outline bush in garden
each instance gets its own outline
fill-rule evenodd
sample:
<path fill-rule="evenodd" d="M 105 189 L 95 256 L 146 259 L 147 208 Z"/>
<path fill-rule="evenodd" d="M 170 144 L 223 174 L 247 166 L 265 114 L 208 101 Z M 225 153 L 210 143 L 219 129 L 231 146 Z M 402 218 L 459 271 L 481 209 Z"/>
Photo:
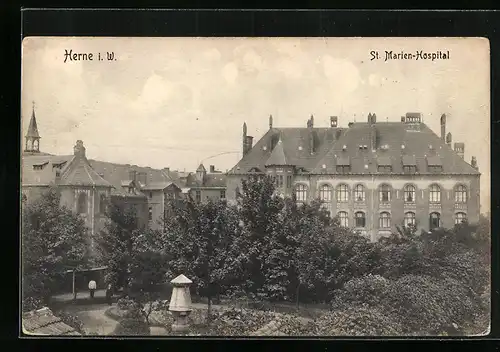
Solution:
<path fill-rule="evenodd" d="M 85 332 L 83 328 L 83 324 L 81 320 L 76 316 L 66 312 L 62 310 L 59 311 L 55 312 L 54 311 L 54 315 L 60 318 L 62 322 L 71 327 L 80 334 L 85 335 Z"/>
<path fill-rule="evenodd" d="M 339 308 L 347 306 L 361 305 L 365 304 L 369 306 L 381 306 L 381 302 L 386 298 L 388 288 L 392 283 L 392 281 L 381 276 L 370 274 L 359 278 L 355 278 L 347 282 L 342 289 L 337 291 L 334 299 L 331 304 L 335 308 Z"/>
<path fill-rule="evenodd" d="M 403 327 L 395 320 L 394 316 L 388 314 L 381 309 L 370 307 L 366 306 L 354 306 L 340 310 L 334 311 L 324 315 L 317 319 L 314 324 L 315 329 L 313 334 L 323 336 L 393 336 L 402 335 L 403 331 Z"/>
<path fill-rule="evenodd" d="M 235 308 L 221 311 L 214 311 L 210 326 L 212 335 L 223 336 L 240 336 L 249 335 L 274 319 L 275 315 L 274 313 L 247 309 L 233 309 Z"/>
<path fill-rule="evenodd" d="M 136 307 L 136 303 L 132 300 L 128 298 L 119 298 L 117 302 L 117 307 L 122 310 L 130 310 L 135 308 Z"/>
<path fill-rule="evenodd" d="M 150 335 L 150 329 L 146 322 L 142 320 L 126 318 L 120 321 L 114 331 L 112 335 L 123 336 L 146 336 Z"/>

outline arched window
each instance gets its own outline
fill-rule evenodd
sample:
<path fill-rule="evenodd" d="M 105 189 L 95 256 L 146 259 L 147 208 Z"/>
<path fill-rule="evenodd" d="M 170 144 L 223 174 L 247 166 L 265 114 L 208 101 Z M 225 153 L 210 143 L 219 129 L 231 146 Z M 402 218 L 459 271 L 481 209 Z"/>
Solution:
<path fill-rule="evenodd" d="M 467 190 L 465 186 L 463 185 L 459 185 L 455 187 L 455 202 L 458 203 L 466 203 L 467 201 Z"/>
<path fill-rule="evenodd" d="M 79 214 L 83 214 L 87 213 L 87 196 L 85 193 L 81 193 L 78 195 L 77 204 L 77 213 Z"/>
<path fill-rule="evenodd" d="M 295 189 L 296 201 L 299 202 L 305 202 L 307 199 L 307 186 L 306 186 L 303 184 L 298 184 Z"/>
<path fill-rule="evenodd" d="M 389 213 L 387 212 L 383 212 L 380 214 L 379 223 L 379 227 L 384 229 L 392 227 L 391 226 L 391 217 Z"/>
<path fill-rule="evenodd" d="M 319 192 L 320 199 L 322 203 L 329 203 L 331 202 L 332 194 L 331 187 L 328 185 L 325 184 L 320 187 Z"/>
<path fill-rule="evenodd" d="M 430 214 L 429 219 L 429 228 L 430 230 L 441 227 L 440 214 L 436 212 L 434 212 Z"/>
<path fill-rule="evenodd" d="M 339 185 L 338 184 L 336 191 L 336 197 L 338 202 L 347 202 L 349 199 L 349 189 L 347 185 L 343 184 Z"/>
<path fill-rule="evenodd" d="M 384 184 L 384 185 L 381 186 L 379 190 L 379 201 L 383 203 L 392 201 L 391 200 L 391 189 L 389 185 Z"/>
<path fill-rule="evenodd" d="M 365 190 L 363 185 L 359 184 L 355 186 L 354 193 L 354 200 L 357 202 L 364 202 L 365 200 Z"/>
<path fill-rule="evenodd" d="M 366 222 L 365 213 L 361 211 L 359 211 L 355 213 L 355 226 L 359 228 L 362 227 L 363 229 L 366 225 Z"/>
<path fill-rule="evenodd" d="M 101 214 L 104 214 L 106 211 L 106 196 L 105 194 L 101 194 L 100 196 L 99 203 L 99 209 Z"/>
<path fill-rule="evenodd" d="M 455 224 L 459 224 L 467 222 L 467 216 L 466 214 L 462 212 L 457 212 L 455 216 Z"/>
<path fill-rule="evenodd" d="M 430 186 L 429 191 L 429 202 L 432 203 L 440 203 L 441 201 L 441 190 L 439 186 L 435 184 L 434 184 Z"/>
<path fill-rule="evenodd" d="M 340 223 L 340 226 L 344 227 L 348 227 L 348 213 L 344 211 L 340 211 L 338 214 L 339 219 Z"/>
<path fill-rule="evenodd" d="M 414 212 L 406 212 L 404 218 L 404 225 L 405 227 L 414 226 L 416 225 L 416 216 Z"/>
<path fill-rule="evenodd" d="M 416 199 L 416 190 L 415 186 L 411 185 L 406 185 L 404 188 L 404 202 L 407 203 L 414 203 Z"/>

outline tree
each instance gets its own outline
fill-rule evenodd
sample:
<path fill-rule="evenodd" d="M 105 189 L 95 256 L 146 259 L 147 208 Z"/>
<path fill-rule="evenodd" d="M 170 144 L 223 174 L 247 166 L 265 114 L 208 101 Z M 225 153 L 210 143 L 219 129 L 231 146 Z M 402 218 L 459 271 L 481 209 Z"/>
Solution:
<path fill-rule="evenodd" d="M 69 209 L 60 205 L 60 194 L 57 188 L 51 188 L 32 203 L 23 204 L 22 215 L 22 236 L 23 300 L 26 309 L 35 309 L 39 305 L 47 302 L 52 294 L 58 278 L 62 278 L 62 276 L 68 268 L 76 268 L 86 265 L 89 241 L 88 232 L 83 220 Z"/>
<path fill-rule="evenodd" d="M 115 203 L 111 203 L 108 208 L 107 214 L 108 218 L 104 229 L 96 235 L 97 250 L 99 254 L 99 261 L 108 267 L 106 281 L 116 287 L 128 287 L 129 276 L 128 266 L 133 255 L 134 237 L 138 236 L 138 226 L 137 215 L 133 207 L 123 206 Z"/>
<path fill-rule="evenodd" d="M 181 204 L 171 207 L 169 217 L 165 219 L 165 229 L 166 251 L 170 256 L 168 275 L 174 277 L 182 273 L 189 277 L 193 280 L 194 286 L 198 294 L 208 299 L 209 316 L 210 318 L 212 300 L 221 290 L 230 278 L 227 277 L 228 272 L 227 268 L 233 264 L 226 262 L 231 259 L 228 256 L 228 248 L 235 236 L 238 227 L 237 218 L 224 201 L 196 203 L 190 198 Z"/>

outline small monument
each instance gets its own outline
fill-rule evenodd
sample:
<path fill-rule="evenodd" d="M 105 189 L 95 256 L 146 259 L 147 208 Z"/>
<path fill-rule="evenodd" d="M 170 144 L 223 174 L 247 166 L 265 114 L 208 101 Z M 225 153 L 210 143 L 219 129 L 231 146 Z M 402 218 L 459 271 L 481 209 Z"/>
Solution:
<path fill-rule="evenodd" d="M 192 310 L 191 303 L 191 299 L 189 287 L 192 281 L 182 274 L 172 280 L 171 283 L 173 287 L 172 293 L 169 305 L 169 310 L 174 317 L 174 321 L 171 327 L 173 332 L 186 333 L 189 329 L 188 317 Z"/>

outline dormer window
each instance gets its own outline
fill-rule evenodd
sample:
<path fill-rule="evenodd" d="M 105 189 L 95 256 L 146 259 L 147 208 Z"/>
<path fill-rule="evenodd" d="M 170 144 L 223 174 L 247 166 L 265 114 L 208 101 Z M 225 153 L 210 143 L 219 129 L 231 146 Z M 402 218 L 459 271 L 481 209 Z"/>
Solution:
<path fill-rule="evenodd" d="M 377 159 L 377 166 L 378 172 L 383 173 L 388 173 L 392 172 L 392 162 L 390 158 L 391 157 L 383 156 L 378 158 Z"/>
<path fill-rule="evenodd" d="M 44 167 L 49 163 L 47 162 L 43 162 L 45 163 L 33 164 L 33 170 L 40 170 L 44 169 Z"/>
<path fill-rule="evenodd" d="M 130 194 L 134 193 L 134 188 L 133 187 L 129 187 L 128 190 L 128 191 Z"/>
<path fill-rule="evenodd" d="M 336 169 L 337 173 L 343 173 L 341 174 L 349 173 L 350 171 L 350 158 L 348 157 L 337 157 L 337 162 Z"/>

